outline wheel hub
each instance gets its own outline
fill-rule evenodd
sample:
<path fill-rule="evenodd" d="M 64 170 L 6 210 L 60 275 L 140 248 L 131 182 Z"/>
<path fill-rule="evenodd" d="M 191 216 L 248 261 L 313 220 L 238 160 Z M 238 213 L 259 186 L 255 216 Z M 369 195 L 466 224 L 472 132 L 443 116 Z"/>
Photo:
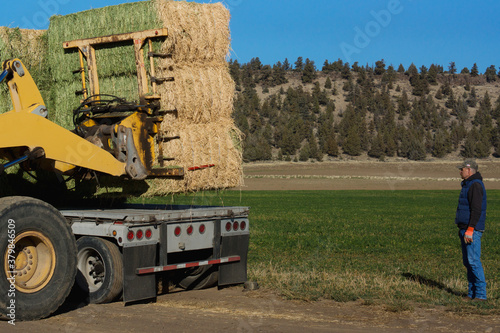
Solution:
<path fill-rule="evenodd" d="M 5 273 L 8 278 L 15 278 L 15 286 L 17 290 L 26 293 L 34 293 L 45 287 L 52 277 L 55 269 L 56 258 L 54 248 L 52 242 L 40 232 L 36 231 L 26 231 L 16 236 L 14 240 L 14 253 L 9 254 L 6 250 L 4 261 L 5 265 L 4 267 Z M 13 272 L 8 266 L 13 259 L 15 263 L 15 268 Z"/>

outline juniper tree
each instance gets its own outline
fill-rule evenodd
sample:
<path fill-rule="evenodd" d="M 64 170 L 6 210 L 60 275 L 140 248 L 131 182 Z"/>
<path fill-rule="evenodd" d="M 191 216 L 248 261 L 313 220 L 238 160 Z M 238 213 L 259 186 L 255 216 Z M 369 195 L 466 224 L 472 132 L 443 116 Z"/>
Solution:
<path fill-rule="evenodd" d="M 294 70 L 298 72 L 302 72 L 304 70 L 304 66 L 303 59 L 302 57 L 298 57 L 297 61 L 295 63 L 295 68 Z"/>
<path fill-rule="evenodd" d="M 306 61 L 304 68 L 302 72 L 302 76 L 301 79 L 303 83 L 312 83 L 315 78 L 316 80 L 316 69 L 314 63 L 314 61 L 312 61 L 307 58 Z"/>
<path fill-rule="evenodd" d="M 327 77 L 326 82 L 325 80 L 324 88 L 327 89 L 332 89 L 332 82 L 330 78 L 331 77 Z"/>
<path fill-rule="evenodd" d="M 494 65 L 492 65 L 486 69 L 485 74 L 486 80 L 488 83 L 496 81 L 497 77 L 496 73 L 496 69 Z"/>
<path fill-rule="evenodd" d="M 470 74 L 473 77 L 475 77 L 479 75 L 478 67 L 476 63 L 475 62 L 471 69 Z"/>

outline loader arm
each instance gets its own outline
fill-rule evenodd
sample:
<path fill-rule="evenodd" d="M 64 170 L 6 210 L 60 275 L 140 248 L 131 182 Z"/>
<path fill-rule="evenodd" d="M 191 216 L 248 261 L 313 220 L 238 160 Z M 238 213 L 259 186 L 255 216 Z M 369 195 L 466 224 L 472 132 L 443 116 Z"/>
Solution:
<path fill-rule="evenodd" d="M 126 175 L 126 163 L 119 161 L 108 152 L 98 147 L 86 140 L 58 125 L 38 115 L 31 113 L 10 111 L 4 114 L 0 115 L 0 149 L 4 150 L 9 148 L 22 147 L 26 147 L 31 151 L 37 147 L 41 147 L 45 153 L 45 158 L 50 159 L 55 161 L 54 168 L 60 172 L 64 173 L 74 168 L 74 166 L 82 167 L 116 176 Z"/>
<path fill-rule="evenodd" d="M 81 167 L 109 174 L 115 176 L 128 175 L 135 179 L 144 179 L 147 174 L 128 171 L 134 168 L 129 165 L 129 161 L 120 161 L 108 152 L 66 129 L 46 119 L 48 113 L 41 95 L 30 74 L 19 59 L 15 59 L 4 62 L 2 76 L 9 88 L 13 106 L 13 110 L 0 115 L 0 156 L 12 160 L 20 157 L 24 152 L 25 148 L 31 151 L 38 147 L 42 148 L 46 158 L 54 161 L 53 165 L 54 169 L 64 173 L 69 171 L 75 167 Z"/>

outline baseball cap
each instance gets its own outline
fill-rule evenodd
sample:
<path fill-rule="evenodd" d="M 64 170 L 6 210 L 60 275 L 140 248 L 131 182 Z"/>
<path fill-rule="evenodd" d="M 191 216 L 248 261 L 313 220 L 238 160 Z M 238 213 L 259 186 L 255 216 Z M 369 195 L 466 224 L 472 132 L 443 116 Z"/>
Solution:
<path fill-rule="evenodd" d="M 464 168 L 471 168 L 476 170 L 477 172 L 478 168 L 478 164 L 474 161 L 476 160 L 470 159 L 466 159 L 464 162 L 457 166 L 457 168 L 461 169 Z"/>

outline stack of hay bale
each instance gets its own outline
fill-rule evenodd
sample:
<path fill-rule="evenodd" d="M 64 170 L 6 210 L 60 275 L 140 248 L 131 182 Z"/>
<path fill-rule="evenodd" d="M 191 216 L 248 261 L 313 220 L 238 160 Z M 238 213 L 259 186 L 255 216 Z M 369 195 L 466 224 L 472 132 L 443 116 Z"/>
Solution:
<path fill-rule="evenodd" d="M 14 28 L 0 27 L 0 61 L 16 58 L 22 59 L 33 77 L 36 81 L 43 96 L 49 97 L 48 81 L 49 77 L 49 73 L 46 62 L 47 44 L 47 35 L 45 30 L 33 30 Z M 12 109 L 12 105 L 8 91 L 7 85 L 3 84 L 0 87 L 0 113 L 8 111 Z"/>
<path fill-rule="evenodd" d="M 161 96 L 161 109 L 178 111 L 168 114 L 161 125 L 162 136 L 181 138 L 162 143 L 163 155 L 172 159 L 172 165 L 181 166 L 187 170 L 184 179 L 156 179 L 149 181 L 150 187 L 148 194 L 162 194 L 234 187 L 242 183 L 240 135 L 231 117 L 233 105 L 234 83 L 229 73 L 226 57 L 230 48 L 229 11 L 221 4 L 201 4 L 182 1 L 152 0 L 107 7 L 63 16 L 52 16 L 48 34 L 47 62 L 49 67 L 50 93 L 47 102 L 52 120 L 67 128 L 72 128 L 72 110 L 78 106 L 82 97 L 75 95 L 75 91 L 82 90 L 80 75 L 72 72 L 80 67 L 78 50 L 64 50 L 62 46 L 64 41 L 152 29 L 163 27 L 168 28 L 168 38 L 154 42 L 155 52 L 171 54 L 168 58 L 155 58 L 156 77 L 174 77 L 174 81 L 159 83 L 156 89 Z M 132 41 L 113 47 L 106 46 L 96 49 L 97 64 L 101 92 L 125 98 L 131 101 L 138 101 L 136 67 Z M 187 172 L 188 167 L 213 164 L 215 167 Z"/>

